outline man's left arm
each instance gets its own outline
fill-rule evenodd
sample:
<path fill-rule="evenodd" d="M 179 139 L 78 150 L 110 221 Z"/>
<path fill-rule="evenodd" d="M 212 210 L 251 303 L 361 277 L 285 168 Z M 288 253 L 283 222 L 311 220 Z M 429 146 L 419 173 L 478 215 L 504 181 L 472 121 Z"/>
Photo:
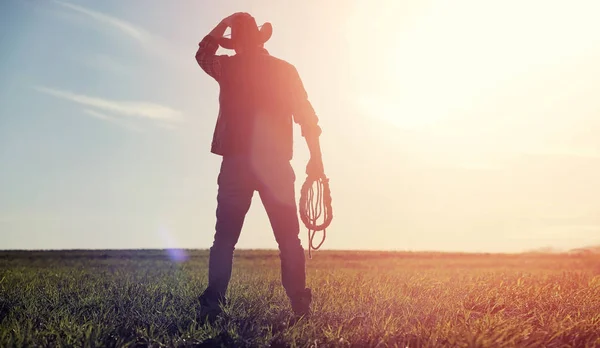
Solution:
<path fill-rule="evenodd" d="M 291 75 L 288 80 L 291 84 L 291 96 L 294 121 L 301 126 L 302 135 L 305 139 L 310 153 L 310 159 L 305 172 L 310 176 L 315 177 L 325 176 L 324 171 L 321 148 L 319 138 L 322 132 L 321 128 L 319 125 L 319 119 L 312 105 L 308 99 L 308 96 L 298 72 L 292 65 L 290 69 Z"/>

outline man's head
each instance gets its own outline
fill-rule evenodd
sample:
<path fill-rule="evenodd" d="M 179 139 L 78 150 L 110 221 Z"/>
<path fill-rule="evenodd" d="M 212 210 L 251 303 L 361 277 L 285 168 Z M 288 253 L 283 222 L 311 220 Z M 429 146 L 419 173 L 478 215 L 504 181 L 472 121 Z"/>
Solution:
<path fill-rule="evenodd" d="M 272 36 L 272 28 L 271 24 L 267 22 L 259 29 L 254 18 L 248 14 L 242 13 L 232 18 L 231 25 L 231 38 L 222 38 L 219 43 L 223 47 L 227 49 L 235 49 L 237 53 L 260 47 Z"/>

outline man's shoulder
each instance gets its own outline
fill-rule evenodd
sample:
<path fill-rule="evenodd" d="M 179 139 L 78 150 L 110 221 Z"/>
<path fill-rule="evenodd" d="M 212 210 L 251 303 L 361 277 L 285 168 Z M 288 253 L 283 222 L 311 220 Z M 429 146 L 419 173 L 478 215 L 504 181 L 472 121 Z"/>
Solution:
<path fill-rule="evenodd" d="M 287 61 L 285 60 L 269 54 L 268 57 L 269 60 L 273 62 L 273 64 L 274 64 L 284 69 L 291 70 L 296 70 L 295 66 Z"/>

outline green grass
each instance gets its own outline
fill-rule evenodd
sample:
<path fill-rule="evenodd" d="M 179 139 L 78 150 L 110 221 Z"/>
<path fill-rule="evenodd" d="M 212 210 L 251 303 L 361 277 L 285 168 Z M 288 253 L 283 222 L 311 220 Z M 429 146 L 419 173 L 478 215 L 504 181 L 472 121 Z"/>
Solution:
<path fill-rule="evenodd" d="M 199 305 L 196 299 L 207 283 L 207 253 L 203 251 L 188 251 L 190 257 L 184 263 L 174 263 L 160 250 L 134 251 L 88 251 L 0 252 L 0 347 L 23 346 L 157 346 L 314 347 L 339 346 L 413 347 L 424 346 L 480 347 L 600 347 L 600 260 L 594 255 L 489 255 L 426 253 L 338 252 L 317 252 L 312 260 L 307 260 L 308 282 L 314 293 L 313 318 L 292 324 L 291 310 L 280 283 L 278 254 L 274 251 L 237 251 L 229 296 L 231 301 L 222 318 L 213 325 L 199 325 L 195 320 Z"/>

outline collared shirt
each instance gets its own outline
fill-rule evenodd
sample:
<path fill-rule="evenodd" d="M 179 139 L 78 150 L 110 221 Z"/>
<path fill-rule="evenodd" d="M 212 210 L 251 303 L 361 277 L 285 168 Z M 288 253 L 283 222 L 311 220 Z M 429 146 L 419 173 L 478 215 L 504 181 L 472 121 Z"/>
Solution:
<path fill-rule="evenodd" d="M 215 38 L 208 34 L 199 44 L 196 59 L 201 68 L 220 84 L 219 113 L 214 132 L 210 152 L 224 156 L 231 154 L 257 154 L 273 156 L 281 156 L 291 159 L 293 154 L 293 122 L 300 124 L 303 136 L 318 136 L 321 132 L 318 122 L 318 118 L 309 100 L 302 82 L 296 69 L 292 64 L 272 56 L 264 48 L 258 47 L 254 50 L 232 56 L 224 55 L 216 55 L 219 46 Z"/>

